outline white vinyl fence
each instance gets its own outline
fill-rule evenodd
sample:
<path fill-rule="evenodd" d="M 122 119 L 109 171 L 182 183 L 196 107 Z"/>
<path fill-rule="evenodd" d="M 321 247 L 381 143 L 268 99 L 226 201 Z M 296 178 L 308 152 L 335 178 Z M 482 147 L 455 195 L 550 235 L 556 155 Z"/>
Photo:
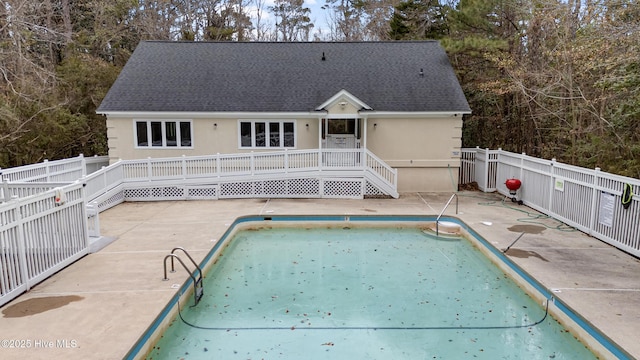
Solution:
<path fill-rule="evenodd" d="M 0 186 L 0 306 L 52 274 L 88 253 L 90 239 L 100 237 L 99 213 L 124 201 L 184 200 L 253 197 L 296 197 L 361 198 L 365 196 L 397 196 L 397 172 L 366 149 L 321 149 L 120 161 L 107 167 L 107 157 L 87 158 L 82 157 L 0 170 L 1 181 Z M 640 181 L 563 164 L 499 150 L 462 149 L 460 184 L 476 182 L 481 190 L 509 194 L 504 184 L 507 178 L 519 178 L 523 183 L 516 196 L 533 208 L 562 220 L 575 227 L 636 256 L 640 256 L 640 202 L 635 196 L 627 210 L 619 203 L 624 184 L 631 184 L 634 194 L 640 194 Z"/>
<path fill-rule="evenodd" d="M 151 158 L 140 160 L 122 160 L 85 177 L 87 199 L 99 212 L 125 201 L 190 200 L 201 199 L 244 198 L 358 198 L 365 196 L 397 196 L 397 171 L 391 168 L 366 149 L 329 149 L 325 150 L 300 150 L 170 158 Z"/>
<path fill-rule="evenodd" d="M 84 193 L 84 184 L 77 180 L 88 174 L 108 164 L 108 157 L 85 158 L 80 156 L 75 158 L 40 163 L 21 167 L 0 170 L 0 305 L 4 304 L 26 291 L 39 282 L 88 253 L 89 235 L 89 224 L 96 224 L 98 216 L 89 214 Z M 95 221 L 87 221 L 88 217 Z"/>
<path fill-rule="evenodd" d="M 44 162 L 35 164 L 5 169 L 0 169 L 0 179 L 12 182 L 73 182 L 85 175 L 93 172 L 108 164 L 108 156 L 86 158 L 82 155 L 74 158 L 52 161 L 45 160 Z"/>
<path fill-rule="evenodd" d="M 54 273 L 88 253 L 92 242 L 100 237 L 99 213 L 124 201 L 139 201 L 269 197 L 332 198 L 361 198 L 365 196 L 397 196 L 397 172 L 366 149 L 327 149 L 248 153 L 240 154 L 121 161 L 109 166 L 107 157 L 84 158 L 80 157 L 0 170 L 0 305 L 4 304 Z"/>
<path fill-rule="evenodd" d="M 57 190 L 52 189 L 0 205 L 0 305 L 4 304 L 84 255 L 88 253 L 88 240 L 86 223 L 85 202 L 82 183 L 76 183 Z M 55 200 L 60 194 L 64 197 L 63 201 Z"/>
<path fill-rule="evenodd" d="M 516 197 L 530 207 L 564 222 L 584 232 L 635 256 L 640 256 L 640 180 L 611 174 L 595 169 L 587 169 L 560 163 L 554 160 L 545 160 L 499 150 L 476 149 L 462 149 L 464 161 L 475 162 L 474 176 L 461 175 L 460 184 L 469 183 L 472 178 L 481 190 L 486 192 L 497 191 L 506 196 L 510 196 L 505 184 L 506 179 L 516 178 L 522 181 L 522 187 L 516 192 Z M 621 201 L 625 183 L 630 185 L 634 195 L 630 205 L 625 209 Z"/>

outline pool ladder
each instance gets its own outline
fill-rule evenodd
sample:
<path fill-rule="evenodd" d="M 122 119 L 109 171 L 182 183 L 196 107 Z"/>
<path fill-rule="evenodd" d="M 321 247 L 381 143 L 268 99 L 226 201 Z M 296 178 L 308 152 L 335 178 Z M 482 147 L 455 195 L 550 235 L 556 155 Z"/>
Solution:
<path fill-rule="evenodd" d="M 170 254 L 166 255 L 164 259 L 164 276 L 163 281 L 170 280 L 167 276 L 167 261 L 170 257 L 171 261 L 171 273 L 175 272 L 174 263 L 174 259 L 177 259 L 182 265 L 184 269 L 188 272 L 190 276 L 193 281 L 194 287 L 194 298 L 195 302 L 193 306 L 196 306 L 202 297 L 203 295 L 202 270 L 193 259 L 185 249 L 181 247 L 175 247 Z M 174 253 L 179 250 L 183 252 L 188 258 L 195 267 L 194 271 L 190 271 L 189 269 L 178 255 Z M 198 272 L 197 277 L 193 274 L 197 271 Z"/>
<path fill-rule="evenodd" d="M 456 202 L 456 214 L 458 214 L 458 197 L 456 193 L 454 193 L 449 199 L 448 201 L 436 219 L 436 236 L 439 236 L 439 220 L 454 198 L 455 196 Z"/>

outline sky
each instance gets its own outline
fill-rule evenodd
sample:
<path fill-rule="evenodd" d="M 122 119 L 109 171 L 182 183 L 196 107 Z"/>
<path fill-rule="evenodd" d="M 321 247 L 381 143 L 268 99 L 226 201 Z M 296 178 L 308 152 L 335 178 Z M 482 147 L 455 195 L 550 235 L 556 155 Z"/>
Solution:
<path fill-rule="evenodd" d="M 327 16 L 329 10 L 320 9 L 325 4 L 325 0 L 305 0 L 305 6 L 311 8 L 311 14 L 310 18 L 314 24 L 314 28 L 317 32 L 318 29 L 323 29 L 326 34 L 328 30 L 328 20 Z"/>
<path fill-rule="evenodd" d="M 311 9 L 311 17 L 312 21 L 316 26 L 321 27 L 327 27 L 325 16 L 326 17 L 327 10 L 320 9 L 325 4 L 325 0 L 305 0 L 304 5 Z"/>

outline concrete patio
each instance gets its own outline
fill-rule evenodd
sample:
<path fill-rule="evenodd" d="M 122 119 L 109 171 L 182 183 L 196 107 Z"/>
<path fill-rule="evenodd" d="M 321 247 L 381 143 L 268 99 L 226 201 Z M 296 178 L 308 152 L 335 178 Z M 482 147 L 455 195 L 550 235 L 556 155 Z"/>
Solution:
<path fill-rule="evenodd" d="M 397 199 L 335 200 L 323 199 L 262 199 L 125 203 L 100 214 L 102 235 L 116 240 L 100 251 L 89 255 L 61 271 L 1 308 L 0 327 L 0 359 L 120 359 L 127 353 L 176 291 L 175 284 L 181 284 L 188 275 L 182 271 L 170 275 L 170 281 L 162 281 L 162 260 L 174 246 L 187 248 L 196 261 L 200 261 L 236 218 L 243 215 L 261 214 L 280 215 L 288 214 L 431 215 L 440 213 L 451 194 L 404 193 Z M 474 192 L 460 192 L 458 216 L 497 248 L 504 249 L 514 241 L 521 232 L 526 234 L 506 253 L 520 266 L 555 294 L 634 357 L 640 357 L 640 343 L 636 340 L 640 330 L 640 260 L 583 233 L 569 229 L 553 219 L 539 218 L 534 210 L 509 202 L 503 204 L 499 195 Z M 448 208 L 446 215 L 455 216 L 455 205 Z"/>

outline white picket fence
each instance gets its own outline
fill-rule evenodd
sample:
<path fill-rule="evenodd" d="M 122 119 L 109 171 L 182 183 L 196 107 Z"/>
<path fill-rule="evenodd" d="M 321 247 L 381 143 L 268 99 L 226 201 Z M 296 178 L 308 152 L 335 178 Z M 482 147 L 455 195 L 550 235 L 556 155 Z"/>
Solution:
<path fill-rule="evenodd" d="M 460 184 L 476 182 L 480 190 L 487 192 L 497 191 L 506 196 L 511 196 L 505 184 L 506 179 L 516 178 L 522 181 L 522 187 L 516 193 L 517 199 L 523 201 L 526 205 L 563 222 L 635 256 L 640 256 L 640 180 L 603 172 L 598 169 L 587 169 L 560 163 L 554 160 L 546 160 L 499 150 L 477 149 L 462 149 L 462 166 L 460 178 Z M 636 195 L 632 198 L 631 204 L 625 209 L 621 202 L 625 184 L 629 184 Z M 464 169 L 470 170 L 463 174 Z"/>
<path fill-rule="evenodd" d="M 85 177 L 87 200 L 101 211 L 125 201 L 183 200 L 237 198 L 361 198 L 365 196 L 388 196 L 397 197 L 397 171 L 391 168 L 366 149 L 318 149 L 312 150 L 277 151 L 190 157 L 164 158 L 150 158 L 142 160 L 122 160 Z"/>

